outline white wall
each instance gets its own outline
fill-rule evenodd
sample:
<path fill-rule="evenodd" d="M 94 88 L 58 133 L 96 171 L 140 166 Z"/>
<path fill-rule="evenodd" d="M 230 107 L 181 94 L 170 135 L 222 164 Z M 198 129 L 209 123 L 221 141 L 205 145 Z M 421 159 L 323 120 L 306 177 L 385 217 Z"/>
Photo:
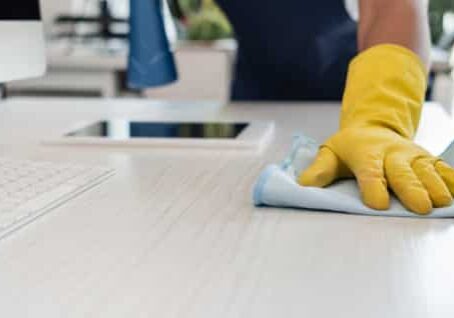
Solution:
<path fill-rule="evenodd" d="M 40 0 L 43 18 L 45 23 L 46 29 L 49 32 L 53 21 L 56 15 L 64 13 L 68 14 L 71 13 L 76 13 L 83 14 L 89 12 L 97 12 L 98 4 L 98 0 Z M 115 14 L 123 16 L 129 14 L 129 0 L 110 0 L 111 8 Z"/>
<path fill-rule="evenodd" d="M 64 12 L 68 12 L 71 10 L 72 0 L 40 0 L 41 4 L 41 8 L 42 14 L 46 27 L 47 30 L 49 30 L 49 26 L 51 25 L 53 20 L 56 15 Z"/>

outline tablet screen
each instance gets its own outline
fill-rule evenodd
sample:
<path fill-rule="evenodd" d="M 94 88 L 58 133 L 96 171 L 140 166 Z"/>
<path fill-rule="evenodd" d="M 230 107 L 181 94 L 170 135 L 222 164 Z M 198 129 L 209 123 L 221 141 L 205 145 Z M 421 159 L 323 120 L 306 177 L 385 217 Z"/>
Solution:
<path fill-rule="evenodd" d="M 250 125 L 246 123 L 224 123 L 210 122 L 204 123 L 184 122 L 180 123 L 172 122 L 146 122 L 119 120 L 112 120 L 110 121 L 102 121 L 94 123 L 82 128 L 69 133 L 65 136 L 70 137 L 84 137 L 105 138 L 117 140 L 139 138 L 192 138 L 203 139 L 216 138 L 233 139 L 237 137 Z"/>

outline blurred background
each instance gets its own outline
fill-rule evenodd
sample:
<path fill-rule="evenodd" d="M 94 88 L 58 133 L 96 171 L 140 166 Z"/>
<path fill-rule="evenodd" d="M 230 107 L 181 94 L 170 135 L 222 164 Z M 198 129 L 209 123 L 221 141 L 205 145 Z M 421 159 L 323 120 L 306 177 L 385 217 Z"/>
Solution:
<path fill-rule="evenodd" d="M 175 52 L 180 78 L 177 84 L 143 91 L 132 91 L 127 89 L 125 74 L 127 61 L 129 0 L 41 0 L 42 10 L 48 42 L 48 73 L 44 78 L 10 83 L 7 88 L 8 96 L 26 96 L 125 97 L 130 96 L 174 100 L 211 100 L 228 102 L 232 66 L 235 60 L 236 45 L 233 31 L 226 17 L 216 5 L 215 0 L 168 0 L 165 10 L 167 32 Z M 450 111 L 453 105 L 454 87 L 451 69 L 454 61 L 451 57 L 454 44 L 454 0 L 430 0 L 430 20 L 433 44 L 433 56 L 432 75 L 433 85 L 432 98 L 441 103 Z M 356 17 L 354 0 L 345 0 L 352 17 Z"/>

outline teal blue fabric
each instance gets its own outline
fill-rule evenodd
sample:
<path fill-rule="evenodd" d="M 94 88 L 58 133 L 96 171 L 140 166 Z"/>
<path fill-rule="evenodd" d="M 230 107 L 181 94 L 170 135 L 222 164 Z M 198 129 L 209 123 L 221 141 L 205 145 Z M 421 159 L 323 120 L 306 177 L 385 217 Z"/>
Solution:
<path fill-rule="evenodd" d="M 170 50 L 168 41 L 165 31 L 162 13 L 162 4 L 161 0 L 130 0 L 131 13 L 130 18 L 130 49 L 128 65 L 128 84 L 130 88 L 137 89 L 141 89 L 158 86 L 174 82 L 177 78 L 177 73 L 173 55 Z"/>
<path fill-rule="evenodd" d="M 307 168 L 316 156 L 319 145 L 309 137 L 301 135 L 295 138 L 291 151 L 281 164 L 273 164 L 266 167 L 259 177 L 254 188 L 253 199 L 256 206 L 265 206 L 300 209 L 302 211 L 307 210 L 325 212 L 336 212 L 377 216 L 412 217 L 421 217 L 410 212 L 395 198 L 391 198 L 391 208 L 387 211 L 379 211 L 368 208 L 362 203 L 356 182 L 352 180 L 343 180 L 323 189 L 310 187 L 301 187 L 296 180 L 301 171 Z M 433 213 L 423 218 L 454 218 L 454 206 L 434 209 Z M 454 145 L 452 144 L 442 153 L 441 158 L 450 164 L 454 166 Z"/>

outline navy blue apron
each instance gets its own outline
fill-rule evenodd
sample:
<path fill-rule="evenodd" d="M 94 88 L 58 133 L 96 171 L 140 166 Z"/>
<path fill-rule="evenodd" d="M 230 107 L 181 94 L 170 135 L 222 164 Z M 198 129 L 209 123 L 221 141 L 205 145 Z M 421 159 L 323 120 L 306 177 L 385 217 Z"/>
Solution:
<path fill-rule="evenodd" d="M 239 46 L 234 78 L 232 85 L 232 100 L 341 100 L 349 62 L 357 53 L 357 25 L 345 10 L 344 0 L 216 0 L 226 13 L 233 26 Z"/>

